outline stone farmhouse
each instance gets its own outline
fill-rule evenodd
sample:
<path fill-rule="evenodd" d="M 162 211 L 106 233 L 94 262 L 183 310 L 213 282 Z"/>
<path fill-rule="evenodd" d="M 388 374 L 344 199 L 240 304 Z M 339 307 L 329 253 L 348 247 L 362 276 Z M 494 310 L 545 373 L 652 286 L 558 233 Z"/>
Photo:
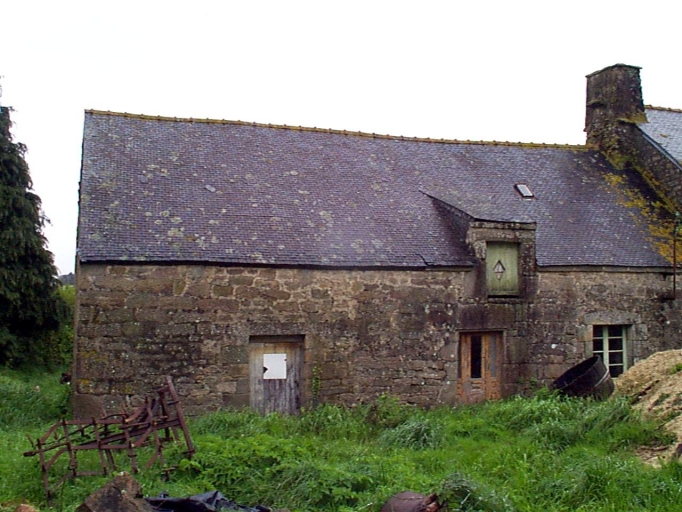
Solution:
<path fill-rule="evenodd" d="M 188 410 L 195 412 L 242 406 L 292 413 L 317 402 L 352 404 L 388 394 L 421 406 L 466 403 L 508 396 L 551 381 L 589 355 L 600 354 L 614 377 L 653 352 L 682 346 L 682 320 L 674 262 L 681 253 L 674 238 L 682 196 L 682 111 L 644 106 L 638 68 L 619 64 L 587 76 L 586 145 L 549 145 L 420 139 L 341 131 L 208 120 L 181 119 L 92 111 L 85 114 L 78 241 L 74 403 L 77 416 L 138 399 L 171 374 Z"/>

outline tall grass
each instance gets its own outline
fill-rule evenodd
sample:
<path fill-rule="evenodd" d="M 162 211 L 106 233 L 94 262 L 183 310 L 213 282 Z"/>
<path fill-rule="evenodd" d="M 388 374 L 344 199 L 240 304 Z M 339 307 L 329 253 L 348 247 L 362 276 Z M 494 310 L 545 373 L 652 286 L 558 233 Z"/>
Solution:
<path fill-rule="evenodd" d="M 55 373 L 48 373 L 41 371 L 23 372 L 14 370 L 4 369 L 0 374 L 0 429 L 4 430 L 33 427 L 57 419 L 67 413 L 70 390 L 68 386 L 59 384 L 59 375 Z"/>
<path fill-rule="evenodd" d="M 217 489 L 238 503 L 315 511 L 378 511 L 389 496 L 407 489 L 427 494 L 436 491 L 452 510 L 473 511 L 676 511 L 682 499 L 682 466 L 675 461 L 656 469 L 641 464 L 632 453 L 636 445 L 669 443 L 672 439 L 656 424 L 644 420 L 623 401 L 596 402 L 564 399 L 543 392 L 532 398 L 516 398 L 474 406 L 425 411 L 399 405 L 396 400 L 384 397 L 376 403 L 352 408 L 325 405 L 303 413 L 300 417 L 262 416 L 250 411 L 222 411 L 190 420 L 190 425 L 197 452 L 193 460 L 182 460 L 168 482 L 158 467 L 136 476 L 148 496 L 165 490 L 175 497 Z M 0 450 L 0 510 L 11 510 L 24 498 L 46 510 L 50 510 L 44 501 L 37 461 L 20 456 L 29 445 L 23 434 L 40 432 L 59 417 L 63 402 L 63 386 L 50 384 L 52 376 L 38 384 L 34 377 L 0 372 L 0 381 L 14 405 L 0 409 Z M 65 484 L 53 509 L 71 511 L 89 494 L 108 479 L 94 476 Z M 171 460 L 181 449 L 169 449 L 168 454 Z"/>

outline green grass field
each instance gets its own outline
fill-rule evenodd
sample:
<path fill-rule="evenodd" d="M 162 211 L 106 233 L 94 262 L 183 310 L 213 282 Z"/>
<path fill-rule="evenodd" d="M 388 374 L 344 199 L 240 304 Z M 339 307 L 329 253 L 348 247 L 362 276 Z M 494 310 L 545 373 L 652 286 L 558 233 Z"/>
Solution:
<path fill-rule="evenodd" d="M 474 406 L 425 411 L 400 405 L 390 397 L 350 409 L 324 405 L 299 417 L 261 416 L 248 411 L 215 413 L 189 421 L 197 452 L 192 461 L 179 458 L 179 447 L 166 453 L 180 465 L 165 482 L 160 466 L 135 476 L 148 497 L 164 491 L 179 497 L 216 489 L 240 504 L 314 511 L 378 511 L 387 498 L 398 491 L 437 492 L 452 510 L 479 511 L 676 511 L 682 509 L 682 465 L 674 461 L 656 469 L 642 464 L 633 453 L 637 446 L 669 443 L 672 438 L 655 423 L 644 421 L 622 400 L 599 402 L 562 399 L 542 391 L 532 398 L 516 398 Z M 37 438 L 66 411 L 69 387 L 58 384 L 59 374 L 23 373 L 1 370 L 0 383 L 0 510 L 14 511 L 18 503 L 27 502 L 43 510 L 71 511 L 108 479 L 104 477 L 85 477 L 66 484 L 59 490 L 51 508 L 46 503 L 37 459 L 22 456 L 31 447 L 26 435 Z"/>

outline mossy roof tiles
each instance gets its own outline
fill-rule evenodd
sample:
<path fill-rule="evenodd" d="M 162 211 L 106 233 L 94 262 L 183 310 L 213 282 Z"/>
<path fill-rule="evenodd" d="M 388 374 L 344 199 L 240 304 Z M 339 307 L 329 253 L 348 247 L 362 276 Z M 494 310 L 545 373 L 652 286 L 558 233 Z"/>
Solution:
<path fill-rule="evenodd" d="M 537 260 L 539 265 L 578 265 L 659 266 L 668 264 L 656 249 L 647 224 L 652 221 L 627 202 L 632 188 L 646 195 L 648 190 L 631 172 L 614 170 L 599 153 L 582 147 L 443 141 L 367 135 L 340 131 L 275 127 L 245 123 L 179 120 L 88 111 L 85 118 L 78 248 L 80 261 L 161 261 L 344 267 L 421 267 L 433 265 L 466 266 L 475 264 L 469 247 L 434 203 L 435 197 L 479 220 L 531 222 L 537 225 Z M 518 183 L 527 184 L 536 197 L 524 200 L 513 186 Z"/>

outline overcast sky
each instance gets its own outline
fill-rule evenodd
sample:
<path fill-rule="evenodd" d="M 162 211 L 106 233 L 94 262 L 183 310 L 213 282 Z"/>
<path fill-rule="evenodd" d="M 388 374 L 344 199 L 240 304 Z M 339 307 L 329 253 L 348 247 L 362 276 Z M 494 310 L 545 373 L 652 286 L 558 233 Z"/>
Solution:
<path fill-rule="evenodd" d="M 36 192 L 42 197 L 44 213 L 52 220 L 45 232 L 61 274 L 74 270 L 83 110 L 92 109 L 181 117 L 211 118 L 353 130 L 385 134 L 468 140 L 497 140 L 583 144 L 585 75 L 618 62 L 641 66 L 645 104 L 682 109 L 682 67 L 679 62 L 682 1 L 423 1 L 200 1 L 59 1 L 4 0 L 0 6 L 2 45 L 0 52 L 1 104 L 14 107 L 14 139 L 29 146 L 27 156 Z"/>

